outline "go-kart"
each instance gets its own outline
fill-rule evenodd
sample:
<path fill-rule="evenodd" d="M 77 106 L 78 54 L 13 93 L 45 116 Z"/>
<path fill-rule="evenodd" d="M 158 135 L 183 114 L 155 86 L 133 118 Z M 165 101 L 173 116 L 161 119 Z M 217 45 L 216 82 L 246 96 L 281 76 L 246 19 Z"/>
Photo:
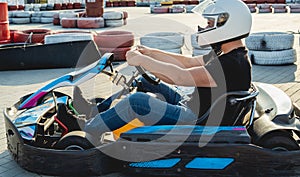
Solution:
<path fill-rule="evenodd" d="M 300 175 L 300 150 L 298 142 L 300 131 L 298 115 L 299 111 L 298 107 L 293 105 L 289 97 L 279 89 L 271 85 L 259 83 L 254 83 L 249 91 L 231 92 L 222 95 L 214 102 L 206 113 L 193 125 L 164 125 L 142 126 L 123 131 L 119 139 L 107 140 L 104 134 L 102 138 L 94 137 L 83 131 L 70 131 L 57 118 L 57 105 L 64 104 L 75 114 L 77 114 L 71 96 L 54 90 L 61 87 L 75 86 L 90 79 L 99 74 L 105 74 L 112 78 L 114 83 L 121 85 L 125 88 L 118 93 L 118 98 L 135 90 L 132 82 L 140 74 L 155 85 L 158 81 L 148 76 L 141 68 L 137 68 L 137 72 L 128 80 L 121 74 L 115 71 L 112 65 L 113 54 L 107 53 L 98 61 L 77 71 L 65 75 L 55 80 L 33 93 L 23 97 L 14 105 L 4 110 L 8 149 L 15 160 L 24 169 L 41 174 L 52 175 L 69 175 L 73 176 L 84 175 L 101 175 L 118 171 L 132 172 L 136 174 L 171 176 L 248 176 Z M 233 111 L 225 117 L 230 117 L 231 123 L 217 125 L 201 124 L 206 120 L 217 115 L 220 102 L 225 102 Z M 107 99 L 99 98 L 97 106 L 99 108 Z"/>

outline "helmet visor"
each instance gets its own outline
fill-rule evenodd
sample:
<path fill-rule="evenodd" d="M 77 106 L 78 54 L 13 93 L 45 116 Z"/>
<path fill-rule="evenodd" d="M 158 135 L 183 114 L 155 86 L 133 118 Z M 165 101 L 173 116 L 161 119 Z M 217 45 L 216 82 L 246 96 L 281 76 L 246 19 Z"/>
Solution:
<path fill-rule="evenodd" d="M 212 30 L 222 26 L 225 24 L 229 17 L 229 15 L 222 7 L 218 6 L 215 5 L 216 2 L 213 0 L 206 0 L 204 1 L 194 8 L 191 10 L 195 13 L 203 17 L 199 21 L 198 32 L 200 32 L 200 33 Z"/>
<path fill-rule="evenodd" d="M 203 13 L 204 20 L 200 20 L 200 24 L 198 26 L 198 32 L 201 33 L 209 31 L 215 29 L 224 25 L 228 19 L 229 16 L 228 13 L 220 13 L 222 14 L 208 15 L 204 15 Z"/>

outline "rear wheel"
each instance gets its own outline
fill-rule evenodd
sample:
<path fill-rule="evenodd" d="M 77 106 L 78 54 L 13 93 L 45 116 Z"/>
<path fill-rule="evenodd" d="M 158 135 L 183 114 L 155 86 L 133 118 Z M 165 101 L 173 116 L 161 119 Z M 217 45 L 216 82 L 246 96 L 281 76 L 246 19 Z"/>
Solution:
<path fill-rule="evenodd" d="M 263 137 L 259 143 L 262 147 L 267 148 L 278 151 L 286 151 L 299 150 L 299 146 L 295 139 L 293 138 L 291 133 L 287 131 L 273 131 L 275 132 L 271 132 Z"/>
<path fill-rule="evenodd" d="M 87 133 L 82 131 L 72 131 L 64 136 L 56 143 L 55 147 L 56 149 L 67 150 L 85 150 L 93 148 L 97 145 L 97 140 Z"/>

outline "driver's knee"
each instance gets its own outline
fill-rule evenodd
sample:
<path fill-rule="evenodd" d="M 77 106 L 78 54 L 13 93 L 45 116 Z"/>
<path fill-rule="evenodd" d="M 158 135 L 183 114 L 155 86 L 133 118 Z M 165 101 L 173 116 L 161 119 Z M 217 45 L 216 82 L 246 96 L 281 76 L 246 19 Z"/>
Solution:
<path fill-rule="evenodd" d="M 131 107 L 134 112 L 140 115 L 148 114 L 149 113 L 151 109 L 150 107 L 149 100 L 151 96 L 145 93 L 141 92 L 136 92 L 128 97 L 129 103 Z"/>

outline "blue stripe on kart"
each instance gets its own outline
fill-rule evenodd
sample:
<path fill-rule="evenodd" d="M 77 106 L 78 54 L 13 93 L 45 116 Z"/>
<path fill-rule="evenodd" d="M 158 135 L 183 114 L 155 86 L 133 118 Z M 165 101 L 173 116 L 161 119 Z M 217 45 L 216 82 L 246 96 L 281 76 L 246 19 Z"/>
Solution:
<path fill-rule="evenodd" d="M 141 168 L 171 168 L 177 164 L 181 159 L 179 158 L 174 158 L 170 159 L 156 160 L 151 161 L 143 162 L 130 163 L 129 165 L 130 167 Z"/>
<path fill-rule="evenodd" d="M 187 168 L 194 169 L 217 170 L 221 170 L 225 168 L 233 162 L 234 162 L 234 159 L 232 158 L 216 158 L 202 157 L 199 157 L 195 158 L 184 167 Z"/>
<path fill-rule="evenodd" d="M 197 134 L 208 135 L 212 135 L 221 131 L 245 131 L 246 129 L 245 127 L 241 126 L 202 126 L 182 125 L 178 126 L 170 125 L 161 125 L 157 126 L 145 126 L 136 128 L 129 131 L 127 133 L 133 134 L 148 133 L 148 134 L 155 133 L 160 133 L 164 134 L 169 132 L 172 131 L 172 133 L 184 134 L 186 132 Z"/>

